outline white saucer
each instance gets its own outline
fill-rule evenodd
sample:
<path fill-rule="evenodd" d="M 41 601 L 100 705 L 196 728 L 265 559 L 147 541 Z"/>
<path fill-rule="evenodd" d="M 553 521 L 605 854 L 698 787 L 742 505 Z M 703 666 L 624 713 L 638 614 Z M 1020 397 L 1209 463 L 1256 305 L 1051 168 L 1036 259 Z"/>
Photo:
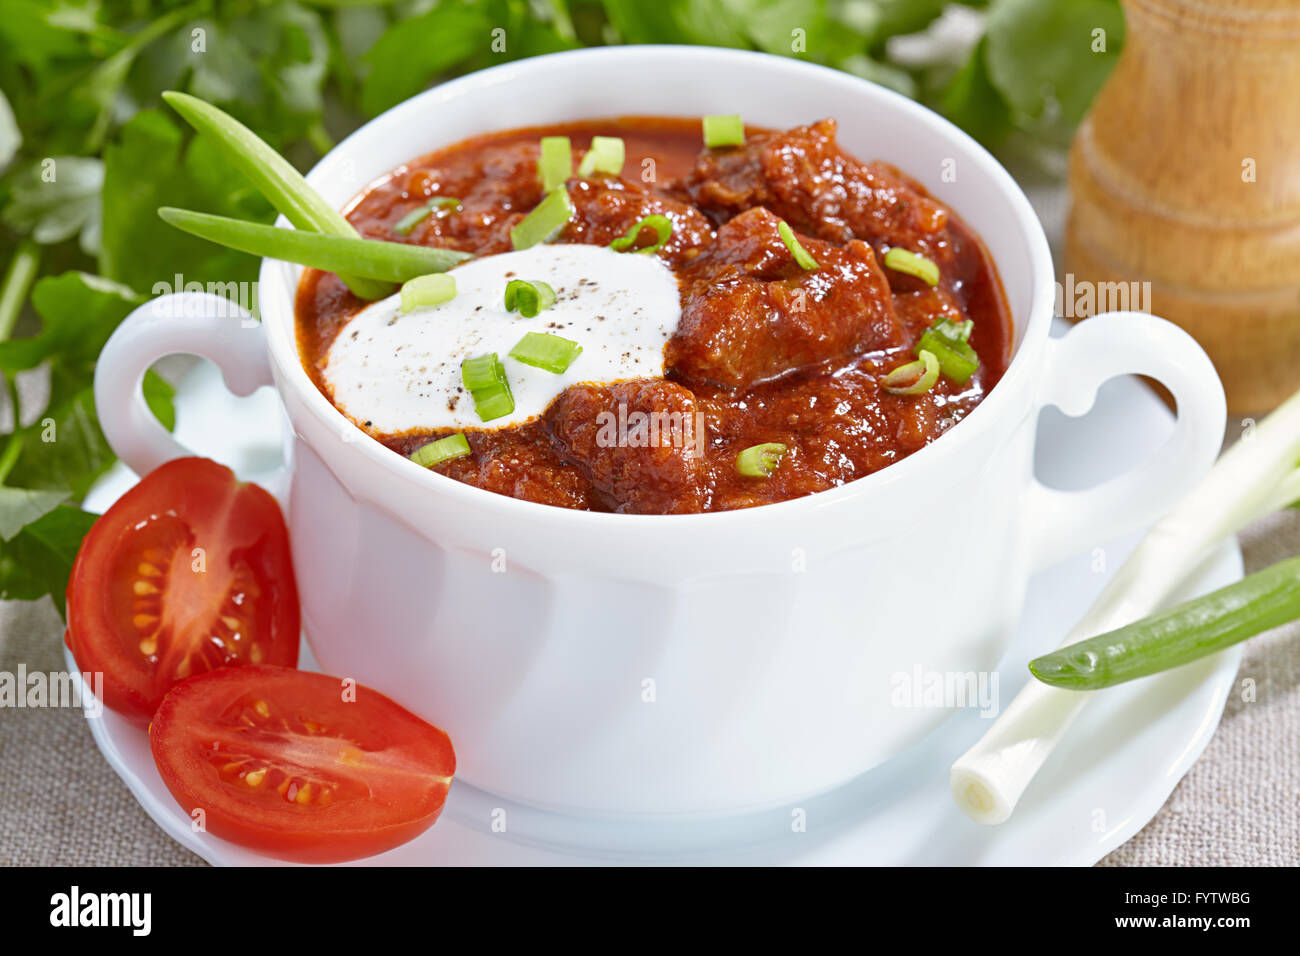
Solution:
<path fill-rule="evenodd" d="M 566 817 L 513 804 L 457 780 L 438 824 L 414 841 L 364 862 L 391 865 L 568 865 L 581 863 L 1092 865 L 1147 824 L 1201 753 L 1217 726 L 1241 656 L 1240 646 L 1173 671 L 1105 691 L 1090 704 L 1024 797 L 1012 820 L 997 828 L 971 822 L 954 805 L 948 792 L 948 767 L 989 725 L 974 708 L 960 711 L 916 747 L 837 790 L 788 808 L 731 818 L 644 823 Z M 1163 403 L 1135 379 L 1118 379 L 1104 387 L 1090 416 L 1070 420 L 1049 408 L 1040 425 L 1037 468 L 1040 478 L 1057 487 L 1083 487 L 1130 467 L 1156 448 L 1173 426 Z M 229 465 L 254 481 L 274 471 L 283 416 L 269 388 L 241 401 L 225 393 L 215 367 L 201 362 L 179 383 L 177 439 Z M 998 677 L 1004 706 L 1028 678 L 1026 660 L 1055 645 L 1138 541 L 1134 536 L 1106 546 L 1102 571 L 1095 555 L 1080 555 L 1035 577 L 1017 630 Z M 108 712 L 89 722 L 98 747 L 149 815 L 173 838 L 212 864 L 270 866 L 279 862 L 192 829 L 189 818 L 166 791 L 154 767 L 145 731 Z M 1222 586 L 1243 575 L 1240 549 L 1231 541 L 1215 553 L 1184 591 L 1186 597 Z M 134 481 L 132 474 L 120 464 L 93 489 L 85 507 L 101 512 Z M 303 668 L 315 666 L 304 644 Z M 494 829 L 503 809 L 505 833 Z"/>

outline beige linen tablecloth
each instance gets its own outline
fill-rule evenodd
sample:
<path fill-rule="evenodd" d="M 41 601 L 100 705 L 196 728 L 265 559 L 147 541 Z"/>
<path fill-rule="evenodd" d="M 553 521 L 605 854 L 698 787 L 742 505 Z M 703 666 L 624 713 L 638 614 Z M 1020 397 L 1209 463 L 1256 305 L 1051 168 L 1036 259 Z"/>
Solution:
<path fill-rule="evenodd" d="M 1202 755 L 1151 824 L 1104 860 L 1101 865 L 1300 865 L 1300 623 L 1250 640 L 1220 727 Z M 98 752 L 79 710 L 0 710 L 0 865 L 197 865 L 203 862 L 174 842 L 154 825 Z M 0 671 L 58 671 L 64 668 L 59 617 L 50 602 L 0 604 Z M 1291 511 L 1256 522 L 1241 537 L 1248 573 L 1300 552 L 1300 512 Z M 1060 237 L 1065 199 L 1056 176 L 1039 185 L 1020 175 L 1051 239 Z M 1243 699 L 1243 681 L 1254 681 L 1254 701 Z M 1229 433 L 1239 433 L 1237 423 L 1229 422 Z"/>

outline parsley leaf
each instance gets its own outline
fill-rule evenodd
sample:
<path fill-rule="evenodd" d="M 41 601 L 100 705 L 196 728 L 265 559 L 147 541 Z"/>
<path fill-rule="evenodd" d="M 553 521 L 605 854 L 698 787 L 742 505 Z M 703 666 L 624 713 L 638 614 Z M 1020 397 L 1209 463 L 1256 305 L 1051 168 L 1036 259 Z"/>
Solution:
<path fill-rule="evenodd" d="M 138 113 L 123 129 L 119 141 L 106 149 L 103 203 L 105 225 L 100 260 L 101 273 L 142 293 L 174 291 L 176 281 L 209 283 L 254 282 L 259 260 L 169 229 L 156 217 L 159 206 L 189 207 L 243 219 L 272 220 L 272 208 L 239 176 L 233 175 L 214 144 L 197 136 L 184 148 L 181 127 L 160 112 L 153 110 Z"/>
<path fill-rule="evenodd" d="M 69 496 L 68 491 L 52 490 L 38 490 L 22 488 L 0 487 L 0 540 L 7 542 L 13 539 L 27 525 L 35 521 L 65 501 Z"/>
<path fill-rule="evenodd" d="M 6 449 L 12 457 L 3 478 L 8 485 L 24 488 L 66 492 L 65 497 L 80 499 L 116 459 L 100 430 L 93 399 L 93 368 L 99 352 L 120 321 L 146 300 L 124 286 L 87 273 L 71 272 L 38 281 L 31 299 L 44 324 L 37 336 L 0 343 L 0 370 L 8 375 L 42 366 L 48 367 L 49 395 L 45 409 L 27 417 L 33 421 L 10 435 Z M 174 422 L 170 387 L 153 373 L 146 375 L 145 392 L 156 415 L 170 428 Z"/>
<path fill-rule="evenodd" d="M 100 231 L 100 191 L 104 178 L 104 165 L 98 158 L 68 157 L 45 157 L 14 182 L 10 201 L 3 211 L 3 222 L 21 232 L 28 233 L 40 244 L 57 244 L 77 235 L 82 251 L 91 256 L 98 251 Z"/>
<path fill-rule="evenodd" d="M 98 516 L 67 505 L 59 505 L 28 525 L 0 546 L 0 599 L 34 600 L 50 593 L 61 615 L 66 611 L 65 592 L 72 565 L 83 538 Z"/>
<path fill-rule="evenodd" d="M 34 368 L 47 360 L 54 359 L 83 368 L 93 368 L 94 361 L 111 333 L 125 316 L 146 300 L 127 287 L 95 275 L 83 272 L 69 272 L 40 280 L 32 291 L 32 303 L 43 320 L 42 330 L 34 336 L 0 343 L 0 371 L 11 373 Z"/>
<path fill-rule="evenodd" d="M 1116 61 L 1124 38 L 1124 18 L 1116 0 L 1055 0 L 1049 4 L 1036 0 L 999 0 L 991 5 L 988 17 L 985 65 L 989 79 L 1015 111 L 1018 124 L 1030 128 L 1058 118 L 1070 127 L 1078 123 Z"/>
<path fill-rule="evenodd" d="M 456 64 L 490 48 L 493 25 L 487 8 L 454 0 L 448 3 L 441 3 L 423 15 L 399 22 L 386 31 L 363 58 L 363 63 L 370 69 L 362 85 L 361 106 L 366 115 L 373 116 L 420 92 L 433 80 Z M 503 40 L 509 49 L 510 38 L 508 29 Z"/>

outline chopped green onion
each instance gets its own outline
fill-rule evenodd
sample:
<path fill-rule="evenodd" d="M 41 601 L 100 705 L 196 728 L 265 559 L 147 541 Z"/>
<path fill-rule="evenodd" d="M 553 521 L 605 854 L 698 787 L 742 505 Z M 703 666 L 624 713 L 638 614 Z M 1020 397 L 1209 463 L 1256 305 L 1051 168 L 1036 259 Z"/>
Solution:
<path fill-rule="evenodd" d="M 472 393 L 476 412 L 482 421 L 486 422 L 509 415 L 514 411 L 515 405 L 512 394 L 507 385 L 497 389 Z"/>
<path fill-rule="evenodd" d="M 938 381 L 940 370 L 940 364 L 936 356 L 930 351 L 923 349 L 919 351 L 919 360 L 896 368 L 882 379 L 882 384 L 887 392 L 898 395 L 917 395 L 929 392 Z"/>
<path fill-rule="evenodd" d="M 567 223 L 575 211 L 566 188 L 556 188 L 549 193 L 527 216 L 512 228 L 510 234 L 513 249 L 520 250 L 556 238 Z"/>
<path fill-rule="evenodd" d="M 597 172 L 616 176 L 621 172 L 625 159 L 625 148 L 624 141 L 617 137 L 594 136 L 588 150 L 580 162 L 577 173 L 579 177 L 586 178 Z"/>
<path fill-rule="evenodd" d="M 539 280 L 530 282 L 516 279 L 508 282 L 504 295 L 504 306 L 507 311 L 518 311 L 523 317 L 530 318 L 534 317 L 541 311 L 553 305 L 556 299 L 556 294 L 550 285 Z"/>
<path fill-rule="evenodd" d="M 226 159 L 281 213 L 300 231 L 359 240 L 359 234 L 347 219 L 308 184 L 303 176 L 285 159 L 249 129 L 222 110 L 194 96 L 174 91 L 162 92 L 163 99 L 197 132 L 211 138 L 224 152 Z M 336 270 L 339 277 L 360 298 L 371 299 L 383 298 L 392 292 L 381 283 L 345 270 Z"/>
<path fill-rule="evenodd" d="M 412 461 L 426 468 L 469 455 L 471 451 L 467 438 L 463 433 L 457 433 L 426 444 L 417 449 L 409 456 Z"/>
<path fill-rule="evenodd" d="M 574 341 L 549 333 L 528 332 L 509 352 L 509 356 L 522 363 L 557 374 L 563 374 L 582 351 L 582 347 Z"/>
<path fill-rule="evenodd" d="M 394 231 L 402 235 L 408 235 L 414 228 L 418 224 L 430 215 L 433 210 L 448 207 L 460 208 L 461 204 L 460 200 L 452 197 L 432 197 L 423 205 L 413 210 L 404 216 L 393 226 Z"/>
<path fill-rule="evenodd" d="M 751 477 L 769 477 L 782 459 L 787 450 L 787 445 L 780 443 L 764 443 L 744 449 L 736 458 L 736 467 L 739 474 Z"/>
<path fill-rule="evenodd" d="M 919 278 L 931 286 L 936 286 L 940 279 L 940 271 L 938 266 L 928 258 L 899 247 L 892 247 L 885 253 L 884 264 L 889 268 Z"/>
<path fill-rule="evenodd" d="M 404 283 L 401 288 L 401 300 L 400 311 L 405 314 L 418 307 L 433 306 L 449 301 L 456 296 L 456 284 L 453 276 L 446 274 L 432 274 L 414 278 Z"/>
<path fill-rule="evenodd" d="M 485 422 L 507 415 L 514 411 L 515 404 L 503 366 L 495 352 L 463 360 L 461 368 L 463 385 L 474 401 L 476 413 Z"/>
<path fill-rule="evenodd" d="M 804 248 L 799 242 L 790 226 L 783 219 L 778 226 L 779 235 L 799 266 L 806 270 L 813 270 L 819 268 L 819 264 Z"/>
<path fill-rule="evenodd" d="M 921 351 L 929 351 L 937 358 L 943 375 L 958 384 L 966 384 L 981 364 L 978 356 L 966 340 L 971 332 L 965 323 L 958 323 L 945 318 L 940 320 L 923 333 L 914 350 L 919 358 Z"/>
<path fill-rule="evenodd" d="M 563 185 L 572 173 L 572 150 L 569 138 L 565 136 L 548 136 L 541 139 L 538 166 L 539 177 L 546 193 Z"/>
<path fill-rule="evenodd" d="M 945 333 L 952 337 L 958 338 L 961 342 L 967 342 L 973 330 L 974 322 L 968 319 L 960 322 L 950 319 L 942 319 L 939 324 L 946 324 Z"/>
<path fill-rule="evenodd" d="M 745 139 L 744 126 L 741 116 L 737 114 L 707 116 L 703 118 L 703 134 L 706 147 L 712 148 L 726 146 L 743 145 Z"/>
<path fill-rule="evenodd" d="M 409 235 L 416 225 L 428 217 L 433 208 L 426 204 L 409 212 L 395 223 L 393 227 L 394 231 L 401 235 Z"/>
<path fill-rule="evenodd" d="M 163 206 L 158 215 L 170 225 L 209 241 L 250 254 L 303 265 L 339 274 L 343 272 L 384 283 L 401 283 L 422 275 L 444 271 L 469 258 L 469 254 L 454 250 L 403 243 L 328 235 L 300 229 L 289 229 Z M 379 289 L 386 296 L 392 292 L 391 285 L 380 284 Z"/>
<path fill-rule="evenodd" d="M 623 236 L 612 241 L 609 248 L 620 252 L 628 250 L 635 242 L 643 229 L 650 228 L 655 231 L 657 240 L 653 245 L 638 249 L 633 251 L 642 254 L 653 254 L 665 245 L 671 236 L 672 230 L 672 222 L 668 217 L 660 214 L 652 214 L 643 218 L 633 225 Z"/>
<path fill-rule="evenodd" d="M 504 368 L 495 352 L 464 359 L 461 368 L 463 386 L 470 392 L 493 388 L 505 380 Z"/>

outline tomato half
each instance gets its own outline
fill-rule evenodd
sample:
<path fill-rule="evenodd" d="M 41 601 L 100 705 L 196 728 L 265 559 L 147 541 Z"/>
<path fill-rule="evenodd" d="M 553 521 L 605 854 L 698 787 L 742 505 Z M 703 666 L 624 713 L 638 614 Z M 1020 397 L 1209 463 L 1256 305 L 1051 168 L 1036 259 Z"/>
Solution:
<path fill-rule="evenodd" d="M 335 677 L 277 667 L 233 667 L 210 672 L 181 683 L 166 696 L 149 728 L 151 750 L 164 783 L 188 815 L 202 821 L 208 832 L 275 857 L 300 862 L 336 862 L 377 854 L 410 840 L 432 825 L 441 811 L 455 770 L 454 750 L 447 735 L 378 692 Z"/>
<path fill-rule="evenodd" d="M 67 642 L 81 671 L 103 672 L 104 704 L 144 725 L 151 718 L 167 691 L 187 677 L 232 664 L 296 665 L 299 645 L 300 614 L 286 525 L 276 499 L 257 485 L 238 482 L 231 470 L 208 459 L 188 458 L 167 462 L 143 478 L 96 521 L 83 542 L 71 572 L 67 596 Z"/>

